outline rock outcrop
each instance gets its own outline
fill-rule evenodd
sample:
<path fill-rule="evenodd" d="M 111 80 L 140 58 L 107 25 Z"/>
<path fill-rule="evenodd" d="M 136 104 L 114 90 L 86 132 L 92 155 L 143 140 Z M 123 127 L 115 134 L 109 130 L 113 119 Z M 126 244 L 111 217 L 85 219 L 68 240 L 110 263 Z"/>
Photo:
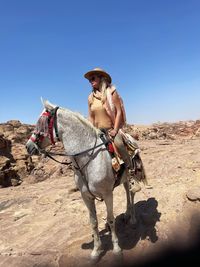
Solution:
<path fill-rule="evenodd" d="M 65 158 L 64 160 L 68 163 L 64 167 L 61 165 L 53 163 L 49 160 L 45 159 L 41 156 L 34 156 L 30 157 L 27 153 L 25 145 L 33 130 L 35 126 L 31 125 L 23 124 L 17 120 L 12 120 L 5 123 L 0 123 L 0 187 L 15 186 L 20 184 L 23 182 L 27 182 L 32 183 L 44 180 L 52 176 L 62 176 L 67 170 L 70 165 L 69 159 Z M 62 144 L 60 143 L 55 147 L 56 151 L 62 150 Z"/>
<path fill-rule="evenodd" d="M 25 147 L 25 143 L 28 137 L 33 129 L 33 126 L 29 125 L 21 124 L 20 121 L 13 120 L 6 123 L 0 123 L 0 186 L 6 187 L 7 186 L 13 185 L 15 186 L 21 183 L 25 177 L 29 174 L 34 167 L 31 159 L 27 154 Z"/>
<path fill-rule="evenodd" d="M 181 121 L 173 123 L 156 123 L 149 126 L 128 125 L 125 129 L 125 131 L 132 135 L 137 139 L 143 140 L 160 139 L 160 140 L 164 139 L 173 140 L 183 138 L 191 138 L 200 137 L 200 120 L 195 120 L 197 121 Z"/>

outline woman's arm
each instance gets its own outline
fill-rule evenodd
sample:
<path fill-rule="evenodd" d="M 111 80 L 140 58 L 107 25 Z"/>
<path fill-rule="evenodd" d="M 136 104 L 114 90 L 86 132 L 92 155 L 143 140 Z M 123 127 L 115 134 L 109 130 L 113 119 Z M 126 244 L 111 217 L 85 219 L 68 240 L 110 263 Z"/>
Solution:
<path fill-rule="evenodd" d="M 111 136 L 115 136 L 117 134 L 121 124 L 122 120 L 122 116 L 121 103 L 117 92 L 115 90 L 112 96 L 113 101 L 116 111 L 116 115 L 114 125 L 114 129 L 109 132 Z"/>

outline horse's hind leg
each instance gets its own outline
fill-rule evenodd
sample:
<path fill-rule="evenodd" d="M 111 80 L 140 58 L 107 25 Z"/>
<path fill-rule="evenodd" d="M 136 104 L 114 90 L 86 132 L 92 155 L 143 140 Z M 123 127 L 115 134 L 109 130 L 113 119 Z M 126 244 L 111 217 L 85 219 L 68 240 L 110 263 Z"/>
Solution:
<path fill-rule="evenodd" d="M 115 229 L 115 219 L 113 213 L 113 195 L 111 192 L 111 194 L 104 197 L 105 205 L 106 203 L 107 215 L 107 223 L 109 224 L 111 232 L 113 246 L 113 250 L 114 254 L 118 254 L 117 255 L 121 254 L 121 248 L 119 247 L 118 240 Z"/>
<path fill-rule="evenodd" d="M 134 196 L 135 194 L 131 191 L 129 189 L 129 184 L 127 181 L 123 183 L 124 189 L 125 187 L 127 202 L 127 207 L 125 215 L 125 219 L 130 218 L 130 222 L 132 225 L 136 225 L 135 209 L 134 202 Z"/>
<path fill-rule="evenodd" d="M 89 213 L 90 222 L 92 227 L 93 232 L 94 246 L 93 250 L 92 251 L 91 256 L 92 260 L 98 260 L 99 256 L 101 252 L 101 242 L 98 229 L 98 222 L 96 212 L 95 201 L 92 199 L 90 199 L 82 195 L 84 201 L 88 209 Z"/>

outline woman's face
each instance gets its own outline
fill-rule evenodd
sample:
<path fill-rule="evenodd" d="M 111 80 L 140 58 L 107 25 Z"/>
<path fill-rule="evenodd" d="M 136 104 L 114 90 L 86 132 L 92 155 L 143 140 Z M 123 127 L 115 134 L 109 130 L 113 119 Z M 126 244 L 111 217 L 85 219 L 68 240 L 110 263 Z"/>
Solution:
<path fill-rule="evenodd" d="M 96 75 L 92 75 L 89 80 L 89 81 L 91 84 L 93 88 L 98 89 L 99 87 L 100 81 L 100 77 Z"/>

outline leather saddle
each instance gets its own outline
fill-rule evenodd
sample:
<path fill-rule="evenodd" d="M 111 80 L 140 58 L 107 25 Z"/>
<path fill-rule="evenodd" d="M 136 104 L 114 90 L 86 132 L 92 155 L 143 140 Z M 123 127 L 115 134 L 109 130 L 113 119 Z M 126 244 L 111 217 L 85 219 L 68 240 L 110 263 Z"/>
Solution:
<path fill-rule="evenodd" d="M 122 175 L 126 168 L 124 162 L 121 157 L 115 146 L 113 141 L 110 139 L 108 134 L 106 130 L 102 129 L 101 130 L 100 137 L 104 143 L 107 149 L 111 156 L 112 160 L 112 164 L 113 170 L 115 177 L 115 183 L 114 187 L 115 187 L 120 184 L 121 179 Z M 120 134 L 121 134 L 125 145 L 131 158 L 133 164 L 133 168 L 137 177 L 139 181 L 145 180 L 146 176 L 144 170 L 142 161 L 140 155 L 140 150 L 138 145 L 133 137 L 126 133 L 125 133 L 121 130 L 120 129 Z"/>

